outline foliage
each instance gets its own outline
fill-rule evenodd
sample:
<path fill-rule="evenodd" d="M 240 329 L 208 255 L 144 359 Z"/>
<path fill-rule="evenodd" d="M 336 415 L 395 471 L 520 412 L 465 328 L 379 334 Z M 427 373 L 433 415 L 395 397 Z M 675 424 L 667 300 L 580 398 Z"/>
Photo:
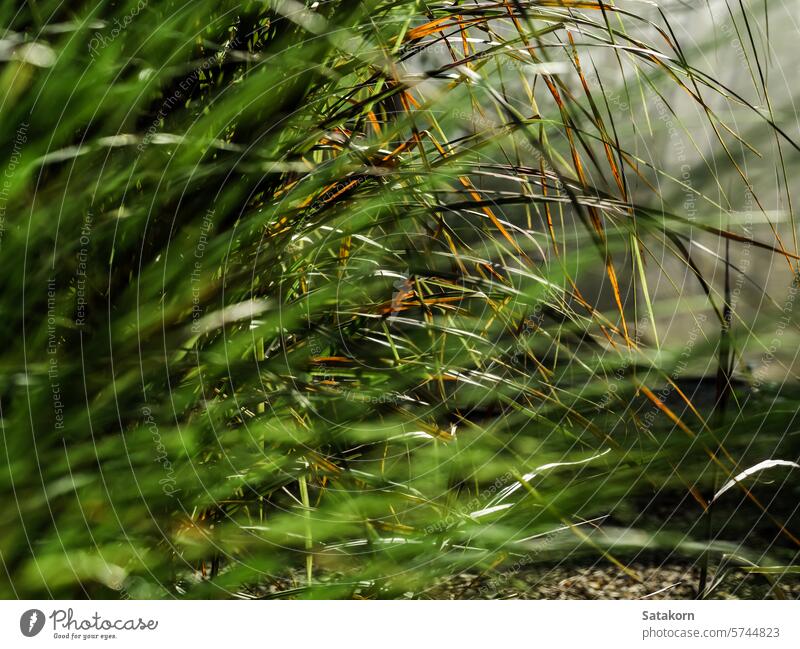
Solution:
<path fill-rule="evenodd" d="M 771 100 L 766 13 L 732 3 L 711 12 L 727 27 L 689 44 L 680 38 L 684 7 L 661 4 L 526 0 L 451 3 L 383 0 L 314 2 L 92 2 L 81 8 L 42 0 L 2 5 L 1 136 L 5 153 L 0 274 L 4 279 L 0 385 L 3 596 L 30 597 L 373 597 L 422 596 L 439 578 L 467 569 L 491 572 L 513 565 L 598 559 L 637 578 L 627 564 L 644 553 L 767 567 L 778 579 L 797 559 L 797 475 L 784 463 L 741 481 L 710 505 L 717 488 L 767 458 L 797 461 L 796 399 L 770 382 L 796 381 L 786 356 L 798 339 L 793 311 L 797 252 L 789 181 L 799 148 L 782 100 Z M 750 72 L 724 83 L 703 60 L 733 42 Z M 774 296 L 753 275 L 762 265 L 784 274 Z"/>

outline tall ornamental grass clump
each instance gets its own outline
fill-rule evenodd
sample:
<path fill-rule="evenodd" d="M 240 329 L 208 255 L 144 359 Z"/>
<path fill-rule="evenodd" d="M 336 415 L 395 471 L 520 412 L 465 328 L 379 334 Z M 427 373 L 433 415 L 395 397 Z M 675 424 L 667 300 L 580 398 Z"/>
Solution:
<path fill-rule="evenodd" d="M 3 3 L 0 75 L 2 170 L 0 412 L 2 431 L 0 593 L 7 597 L 420 597 L 447 575 L 595 560 L 638 580 L 634 563 L 645 557 L 672 557 L 704 566 L 699 594 L 710 593 L 709 567 L 742 564 L 778 585 L 797 566 L 796 392 L 791 360 L 799 336 L 793 311 L 798 259 L 792 200 L 799 139 L 766 32 L 780 29 L 764 8 L 720 3 L 688 13 L 683 3 L 537 1 L 421 2 L 411 0 L 57 2 Z M 737 74 L 729 80 L 711 59 L 732 50 Z"/>

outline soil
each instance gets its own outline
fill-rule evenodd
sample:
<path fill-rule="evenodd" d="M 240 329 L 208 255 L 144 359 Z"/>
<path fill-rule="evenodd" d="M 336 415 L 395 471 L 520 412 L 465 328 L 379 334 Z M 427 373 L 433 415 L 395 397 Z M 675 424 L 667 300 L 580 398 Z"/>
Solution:
<path fill-rule="evenodd" d="M 494 574 L 493 576 L 465 573 L 443 580 L 428 591 L 414 597 L 429 599 L 592 599 L 697 599 L 700 570 L 696 566 L 675 564 L 653 565 L 634 564 L 628 567 L 639 576 L 640 582 L 613 566 L 603 565 L 547 568 Z M 780 583 L 775 587 L 762 575 L 750 574 L 738 568 L 729 568 L 723 572 L 709 575 L 707 590 L 709 599 L 800 599 L 800 578 L 796 575 L 786 575 L 780 578 Z"/>

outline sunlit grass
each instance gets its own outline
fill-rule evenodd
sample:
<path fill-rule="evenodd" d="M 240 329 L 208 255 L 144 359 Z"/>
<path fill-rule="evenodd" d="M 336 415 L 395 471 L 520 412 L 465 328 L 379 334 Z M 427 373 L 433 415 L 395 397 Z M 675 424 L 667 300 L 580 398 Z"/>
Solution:
<path fill-rule="evenodd" d="M 510 567 L 598 561 L 636 581 L 635 563 L 647 556 L 700 564 L 699 594 L 714 596 L 708 569 L 742 564 L 776 582 L 796 568 L 798 487 L 792 464 L 771 466 L 713 497 L 731 479 L 767 458 L 798 462 L 794 357 L 799 331 L 793 314 L 798 256 L 790 184 L 799 149 L 786 98 L 774 99 L 768 77 L 776 61 L 764 55 L 765 15 L 714 6 L 714 17 L 726 27 L 685 43 L 685 7 L 627 2 L 393 3 L 167 2 L 66 10 L 53 1 L 3 7 L 2 128 L 6 159 L 3 186 L 1 368 L 3 595 L 26 597 L 423 597 L 437 580 L 466 570 L 490 576 Z M 748 75 L 725 81 L 706 58 L 735 42 Z"/>

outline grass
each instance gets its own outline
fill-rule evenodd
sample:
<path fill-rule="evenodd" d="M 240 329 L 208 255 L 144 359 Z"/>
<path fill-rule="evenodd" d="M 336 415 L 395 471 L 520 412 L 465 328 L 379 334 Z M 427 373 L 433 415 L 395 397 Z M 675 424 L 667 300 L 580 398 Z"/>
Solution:
<path fill-rule="evenodd" d="M 41 0 L 2 8 L 1 136 L 6 157 L 2 199 L 0 402 L 2 429 L 1 594 L 6 597 L 422 597 L 445 577 L 468 571 L 490 576 L 518 567 L 597 563 L 636 582 L 642 558 L 698 564 L 697 597 L 714 596 L 714 573 L 738 564 L 766 578 L 775 597 L 797 569 L 797 377 L 794 362 L 798 257 L 791 184 L 800 151 L 790 89 L 779 85 L 781 10 L 721 2 L 690 10 L 683 3 L 587 2 L 229 2 L 90 3 L 77 10 Z M 783 461 L 733 482 L 727 482 L 769 458 Z"/>

